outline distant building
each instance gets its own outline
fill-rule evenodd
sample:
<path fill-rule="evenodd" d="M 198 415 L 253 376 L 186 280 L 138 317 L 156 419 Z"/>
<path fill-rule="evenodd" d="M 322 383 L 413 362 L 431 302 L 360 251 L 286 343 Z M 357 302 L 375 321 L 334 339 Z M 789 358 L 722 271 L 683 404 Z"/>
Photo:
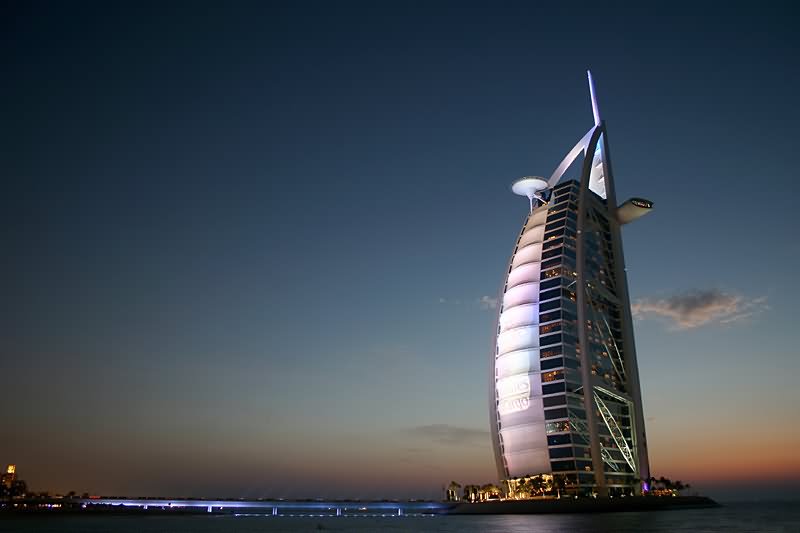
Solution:
<path fill-rule="evenodd" d="M 649 469 L 644 421 L 620 226 L 650 211 L 653 203 L 636 197 L 617 207 L 605 122 L 601 121 L 590 73 L 589 78 L 595 124 L 571 150 L 550 178 L 522 178 L 511 187 L 514 192 L 528 197 L 530 210 L 520 233 L 508 267 L 499 312 L 494 351 L 490 414 L 494 447 L 499 477 L 504 480 L 549 474 L 559 494 L 600 495 L 636 494 L 648 489 Z M 563 179 L 570 170 L 577 179 Z"/>
<path fill-rule="evenodd" d="M 15 465 L 9 463 L 4 474 L 0 475 L 0 497 L 5 499 L 9 498 L 24 497 L 27 492 L 26 482 L 18 478 Z"/>
<path fill-rule="evenodd" d="M 8 464 L 5 472 L 0 477 L 0 483 L 6 490 L 10 491 L 13 485 L 17 478 L 16 470 L 16 466 L 13 464 Z"/>

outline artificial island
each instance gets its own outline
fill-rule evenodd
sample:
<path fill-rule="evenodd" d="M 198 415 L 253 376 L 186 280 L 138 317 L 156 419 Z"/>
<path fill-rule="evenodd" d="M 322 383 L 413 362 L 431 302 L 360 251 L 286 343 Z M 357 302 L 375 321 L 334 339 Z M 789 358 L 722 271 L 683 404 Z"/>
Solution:
<path fill-rule="evenodd" d="M 630 302 L 622 244 L 621 227 L 652 211 L 653 202 L 639 197 L 617 204 L 606 126 L 601 117 L 591 72 L 587 72 L 594 124 L 570 150 L 549 178 L 526 176 L 513 183 L 511 191 L 528 199 L 528 212 L 511 254 L 500 296 L 491 364 L 489 399 L 490 428 L 500 485 L 469 485 L 460 498 L 457 483 L 451 482 L 447 498 L 480 502 L 477 507 L 462 507 L 461 512 L 561 512 L 658 508 L 686 505 L 714 505 L 713 501 L 699 497 L 680 497 L 685 484 L 651 477 Z M 552 499 L 570 501 L 566 507 Z"/>

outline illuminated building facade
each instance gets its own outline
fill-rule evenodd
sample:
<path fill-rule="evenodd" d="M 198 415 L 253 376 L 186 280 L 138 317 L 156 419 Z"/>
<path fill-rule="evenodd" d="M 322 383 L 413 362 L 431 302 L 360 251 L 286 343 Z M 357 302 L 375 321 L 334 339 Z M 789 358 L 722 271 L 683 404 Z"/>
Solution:
<path fill-rule="evenodd" d="M 595 124 L 570 151 L 549 179 L 528 177 L 515 182 L 512 191 L 528 197 L 530 209 L 511 256 L 500 304 L 495 343 L 490 405 L 492 434 L 499 477 L 506 479 L 549 473 L 563 493 L 606 496 L 641 493 L 650 475 L 630 306 L 619 227 L 650 211 L 653 203 L 637 197 L 617 206 L 605 124 L 601 121 L 590 73 L 589 82 Z M 568 171 L 575 172 L 576 179 L 564 179 Z"/>
<path fill-rule="evenodd" d="M 0 485 L 6 489 L 10 491 L 17 477 L 16 472 L 16 466 L 12 464 L 8 464 L 6 470 L 7 471 L 0 476 Z"/>
<path fill-rule="evenodd" d="M 9 464 L 4 472 L 0 476 L 0 499 L 6 499 L 24 497 L 27 491 L 26 483 L 22 480 L 18 478 L 15 465 Z"/>

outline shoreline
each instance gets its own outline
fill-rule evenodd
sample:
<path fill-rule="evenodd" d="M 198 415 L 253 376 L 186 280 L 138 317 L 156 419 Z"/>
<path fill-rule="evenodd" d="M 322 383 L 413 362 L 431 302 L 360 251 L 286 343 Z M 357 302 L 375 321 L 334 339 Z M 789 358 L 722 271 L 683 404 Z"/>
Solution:
<path fill-rule="evenodd" d="M 701 496 L 684 496 L 664 497 L 640 496 L 609 499 L 553 499 L 489 501 L 474 503 L 442 502 L 398 502 L 270 501 L 176 500 L 170 501 L 134 500 L 120 500 L 60 502 L 64 507 L 47 509 L 39 507 L 0 509 L 0 517 L 31 515 L 39 516 L 78 515 L 108 516 L 113 515 L 143 516 L 188 515 L 243 515 L 289 517 L 313 516 L 350 517 L 368 516 L 377 517 L 438 515 L 442 516 L 532 514 L 566 514 L 659 511 L 720 507 L 721 505 L 710 498 Z"/>
<path fill-rule="evenodd" d="M 656 511 L 720 507 L 721 505 L 712 499 L 704 496 L 684 496 L 662 497 L 640 496 L 609 499 L 594 499 L 518 500 L 491 501 L 474 503 L 460 503 L 446 513 L 452 515 L 526 514 L 557 514 Z"/>

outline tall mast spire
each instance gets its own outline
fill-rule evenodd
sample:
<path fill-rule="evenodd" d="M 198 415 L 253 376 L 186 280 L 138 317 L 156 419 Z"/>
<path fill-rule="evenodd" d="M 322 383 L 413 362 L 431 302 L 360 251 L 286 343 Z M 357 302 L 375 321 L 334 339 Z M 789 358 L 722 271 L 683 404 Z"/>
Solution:
<path fill-rule="evenodd" d="M 599 125 L 601 121 L 596 95 L 594 82 L 592 76 L 591 71 L 587 70 L 589 88 L 595 125 Z"/>

